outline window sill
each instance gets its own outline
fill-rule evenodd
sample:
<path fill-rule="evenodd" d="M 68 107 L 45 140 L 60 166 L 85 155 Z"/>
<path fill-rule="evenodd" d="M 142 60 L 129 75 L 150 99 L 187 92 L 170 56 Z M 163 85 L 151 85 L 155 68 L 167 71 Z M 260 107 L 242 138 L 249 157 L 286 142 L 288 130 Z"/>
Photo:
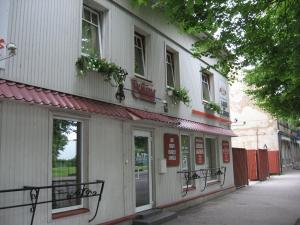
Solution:
<path fill-rule="evenodd" d="M 152 81 L 148 79 L 144 76 L 138 74 L 134 74 L 135 77 L 141 79 L 150 83 L 152 83 Z"/>
<path fill-rule="evenodd" d="M 209 186 L 210 185 L 220 184 L 220 181 L 218 180 L 210 180 L 212 181 L 207 181 L 207 185 Z"/>
<path fill-rule="evenodd" d="M 71 210 L 63 212 L 55 213 L 52 214 L 52 219 L 54 220 L 63 218 L 73 216 L 82 214 L 90 212 L 89 209 L 85 208 L 81 208 L 79 209 Z"/>

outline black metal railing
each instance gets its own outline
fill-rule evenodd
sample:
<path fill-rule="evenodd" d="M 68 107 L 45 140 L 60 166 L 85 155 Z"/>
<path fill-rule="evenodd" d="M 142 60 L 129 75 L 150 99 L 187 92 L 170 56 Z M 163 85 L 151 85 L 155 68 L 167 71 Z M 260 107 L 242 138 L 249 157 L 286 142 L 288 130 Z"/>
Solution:
<path fill-rule="evenodd" d="M 3 206 L 0 205 L 0 210 L 10 209 L 15 208 L 22 207 L 31 206 L 30 211 L 32 213 L 30 225 L 33 225 L 35 215 L 36 211 L 37 205 L 42 204 L 51 203 L 55 203 L 65 201 L 75 200 L 80 199 L 94 197 L 98 197 L 96 209 L 93 217 L 88 221 L 90 222 L 94 220 L 98 212 L 100 203 L 101 201 L 104 188 L 104 180 L 96 180 L 98 181 L 82 183 L 66 184 L 55 185 L 45 186 L 25 186 L 22 188 L 12 189 L 0 190 L 0 194 L 5 194 L 17 192 L 29 192 L 29 199 L 27 203 L 22 203 Z M 40 193 L 43 190 L 47 190 L 51 189 L 54 194 L 55 190 L 63 188 L 64 189 L 68 187 L 75 187 L 75 192 L 74 190 L 69 192 L 64 192 L 64 198 L 55 199 L 42 201 L 39 201 Z M 98 185 L 100 189 L 90 189 L 90 185 Z"/>
<path fill-rule="evenodd" d="M 216 179 L 216 180 L 220 181 L 220 186 L 223 186 L 225 182 L 226 176 L 226 167 L 222 167 L 218 168 L 209 168 L 194 170 L 185 170 L 176 172 L 179 174 L 182 174 L 185 180 L 186 186 L 185 190 L 185 194 L 186 196 L 189 190 L 188 186 L 192 180 L 199 180 L 204 182 L 202 189 L 201 187 L 201 192 L 202 192 L 206 189 L 207 185 L 208 178 Z"/>

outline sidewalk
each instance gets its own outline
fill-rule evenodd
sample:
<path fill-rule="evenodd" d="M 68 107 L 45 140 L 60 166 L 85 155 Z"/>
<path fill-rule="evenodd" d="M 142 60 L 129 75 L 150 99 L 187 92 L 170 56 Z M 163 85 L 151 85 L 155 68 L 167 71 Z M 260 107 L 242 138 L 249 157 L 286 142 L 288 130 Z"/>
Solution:
<path fill-rule="evenodd" d="M 280 176 L 272 176 L 269 180 L 262 182 L 258 182 L 250 186 L 240 189 L 235 192 L 207 202 L 198 206 L 187 209 L 180 212 L 179 213 L 178 219 L 164 223 L 164 225 L 294 225 L 300 216 L 300 170 L 292 170 Z"/>

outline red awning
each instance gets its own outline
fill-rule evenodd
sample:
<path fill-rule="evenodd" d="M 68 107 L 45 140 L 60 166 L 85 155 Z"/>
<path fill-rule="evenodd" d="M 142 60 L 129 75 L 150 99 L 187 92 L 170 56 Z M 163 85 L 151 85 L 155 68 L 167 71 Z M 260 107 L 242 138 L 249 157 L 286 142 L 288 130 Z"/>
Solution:
<path fill-rule="evenodd" d="M 18 83 L 0 79 L 0 98 L 12 99 L 15 100 L 42 105 L 51 106 L 59 108 L 68 109 L 87 112 L 94 113 L 98 113 L 104 115 L 118 118 L 123 119 L 132 119 L 131 115 L 128 112 L 124 107 L 108 103 L 103 102 L 81 97 L 76 96 L 41 88 Z"/>
<path fill-rule="evenodd" d="M 197 122 L 183 119 L 178 119 L 179 123 L 178 128 L 201 132 L 205 133 L 209 133 L 211 134 L 228 136 L 232 137 L 236 137 L 237 135 L 230 129 L 226 129 L 219 127 L 212 126 Z"/>
<path fill-rule="evenodd" d="M 228 136 L 236 136 L 232 130 L 208 125 L 193 121 L 172 117 L 157 113 L 126 107 L 104 102 L 82 97 L 71 95 L 64 93 L 42 88 L 28 85 L 0 79 L 0 99 L 2 98 L 16 100 L 34 104 L 50 106 L 60 108 L 87 112 L 92 113 L 96 113 L 120 119 L 127 119 L 132 120 L 133 116 L 139 119 L 159 122 L 168 124 L 176 128 L 183 129 L 212 134 Z"/>
<path fill-rule="evenodd" d="M 153 121 L 166 123 L 171 124 L 178 124 L 179 122 L 175 119 L 171 117 L 157 113 L 151 112 L 146 111 L 132 108 L 127 108 L 127 110 L 135 116 L 139 117 L 141 119 L 145 120 L 149 120 Z"/>

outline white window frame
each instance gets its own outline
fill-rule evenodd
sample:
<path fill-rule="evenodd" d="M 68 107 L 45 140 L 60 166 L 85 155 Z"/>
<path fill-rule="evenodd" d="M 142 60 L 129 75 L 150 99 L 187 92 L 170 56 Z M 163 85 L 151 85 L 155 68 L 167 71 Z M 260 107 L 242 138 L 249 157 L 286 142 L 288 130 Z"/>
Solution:
<path fill-rule="evenodd" d="M 97 27 L 98 33 L 98 37 L 99 51 L 98 53 L 100 58 L 102 55 L 102 34 L 101 30 L 102 26 L 101 21 L 101 14 L 98 12 L 94 10 L 90 7 L 86 5 L 83 5 L 82 11 L 81 28 L 82 26 L 82 21 L 84 21 L 92 25 L 93 26 Z M 87 21 L 89 20 L 84 19 L 84 10 L 90 11 L 91 15 L 94 14 L 98 17 L 97 18 L 98 25 L 93 23 L 92 21 Z M 84 53 L 81 50 L 81 55 L 85 56 L 89 56 L 88 54 Z M 81 31 L 81 39 L 82 39 L 83 31 Z M 82 40 L 81 41 L 82 44 Z M 92 19 L 92 16 L 91 17 Z"/>
<path fill-rule="evenodd" d="M 209 97 L 209 101 L 210 101 L 214 100 L 212 98 L 211 91 L 210 82 L 211 84 L 210 79 L 210 75 L 206 73 L 202 73 L 202 77 L 201 75 L 202 81 L 202 101 L 206 103 L 209 102 L 205 99 L 204 98 L 204 86 L 206 85 L 208 89 Z M 207 79 L 204 79 L 205 78 Z"/>
<path fill-rule="evenodd" d="M 80 150 L 81 159 L 80 166 L 81 171 L 80 178 L 82 184 L 84 178 L 83 173 L 84 175 L 83 156 L 83 144 L 84 136 L 83 138 L 84 124 L 86 122 L 80 119 L 67 117 L 59 116 L 53 116 L 51 119 L 52 123 L 51 130 L 51 136 L 53 132 L 53 122 L 55 119 L 62 120 L 67 120 L 81 123 L 81 131 Z M 81 199 L 81 204 L 79 205 L 72 206 L 61 208 L 56 209 L 52 209 L 52 203 L 51 206 L 51 212 L 52 214 L 69 211 L 73 210 L 78 209 L 84 208 L 84 199 Z M 52 135 L 51 142 L 51 183 L 53 179 L 52 170 L 53 167 L 52 162 L 52 151 L 53 137 Z M 52 198 L 52 189 L 51 191 L 51 200 Z"/>
<path fill-rule="evenodd" d="M 134 48 L 137 48 L 141 50 L 142 52 L 142 61 L 143 65 L 144 75 L 139 74 L 135 72 L 135 65 L 136 59 L 135 50 L 134 53 L 134 73 L 135 75 L 144 79 L 146 79 L 146 61 L 146 37 L 143 35 L 135 31 L 134 34 Z M 135 44 L 135 39 L 139 39 L 141 44 L 142 44 L 142 47 L 139 46 Z"/>
<path fill-rule="evenodd" d="M 174 67 L 175 69 L 174 53 L 170 51 L 167 48 L 166 53 L 166 88 L 169 89 L 174 89 L 176 85 L 175 84 L 176 81 L 175 76 L 175 71 Z M 167 66 L 170 65 L 171 67 L 173 82 L 174 86 L 173 87 L 168 85 L 168 71 Z M 171 59 L 171 62 L 168 62 L 168 55 Z"/>
<path fill-rule="evenodd" d="M 206 165 L 208 169 L 209 167 L 210 160 L 206 157 L 208 156 L 207 152 L 208 150 L 206 144 L 207 139 L 213 140 L 214 141 L 216 157 L 216 168 L 220 167 L 221 166 L 220 164 L 221 152 L 220 154 L 219 143 L 218 138 L 217 138 L 213 136 L 206 135 L 205 137 L 204 135 L 204 139 L 205 155 L 205 167 Z M 219 177 L 216 178 L 218 179 L 213 179 L 209 178 L 207 181 L 207 183 L 211 183 L 217 181 L 219 181 Z"/>
<path fill-rule="evenodd" d="M 187 172 L 188 171 L 193 170 L 195 168 L 195 164 L 192 149 L 192 135 L 187 133 L 181 133 L 180 136 L 180 166 L 181 170 L 186 170 L 183 168 L 182 161 L 182 143 L 182 136 L 188 136 L 189 138 L 189 155 L 190 165 L 191 168 L 188 168 Z M 182 187 L 183 189 L 195 187 L 195 185 L 194 181 L 191 181 L 191 185 L 190 183 L 187 187 L 186 184 L 185 182 Z"/>

